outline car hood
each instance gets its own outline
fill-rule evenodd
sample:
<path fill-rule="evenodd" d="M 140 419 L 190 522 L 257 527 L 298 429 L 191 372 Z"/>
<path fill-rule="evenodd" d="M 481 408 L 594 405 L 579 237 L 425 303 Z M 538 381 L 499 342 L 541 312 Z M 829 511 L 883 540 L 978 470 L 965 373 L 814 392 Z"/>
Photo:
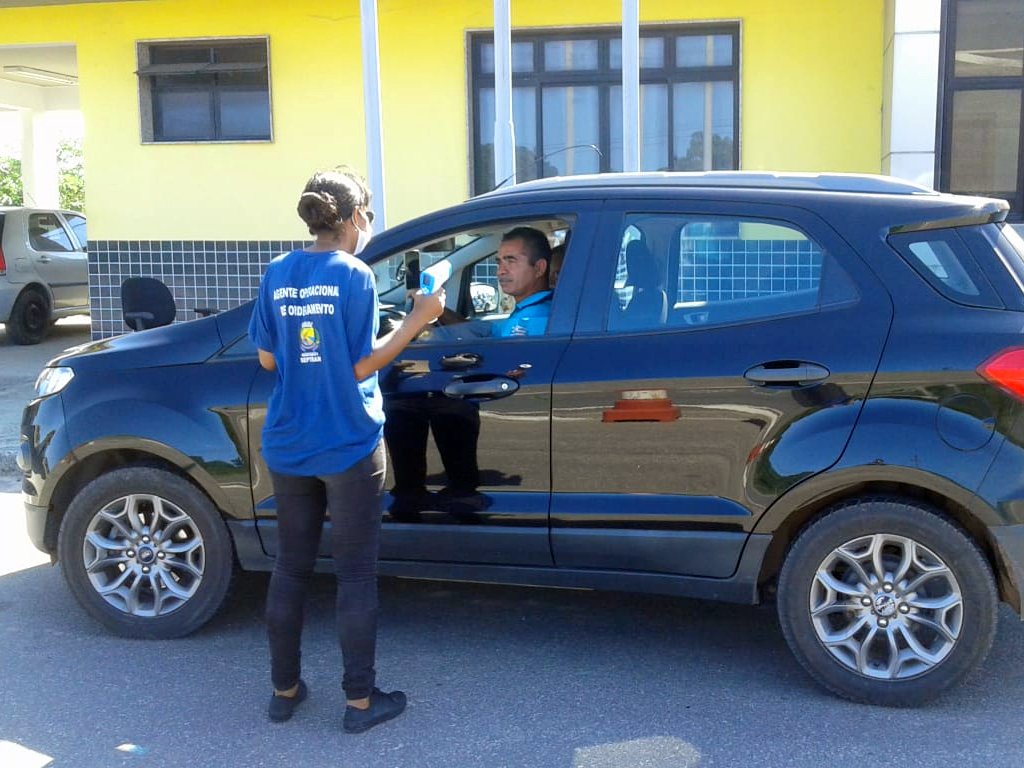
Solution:
<path fill-rule="evenodd" d="M 101 368 L 105 370 L 183 365 L 203 362 L 219 351 L 224 345 L 215 315 L 190 321 L 86 343 L 66 350 L 49 362 L 48 366 L 69 366 L 77 372 Z"/>

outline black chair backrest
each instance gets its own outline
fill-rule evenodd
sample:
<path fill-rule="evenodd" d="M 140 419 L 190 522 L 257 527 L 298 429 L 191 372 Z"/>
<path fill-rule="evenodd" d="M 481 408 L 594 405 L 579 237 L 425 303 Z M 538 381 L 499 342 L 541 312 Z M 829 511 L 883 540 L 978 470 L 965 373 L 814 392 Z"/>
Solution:
<path fill-rule="evenodd" d="M 176 309 L 171 291 L 161 281 L 150 277 L 132 277 L 125 280 L 121 286 L 122 313 L 125 324 L 136 331 L 168 325 L 174 321 L 176 314 Z"/>

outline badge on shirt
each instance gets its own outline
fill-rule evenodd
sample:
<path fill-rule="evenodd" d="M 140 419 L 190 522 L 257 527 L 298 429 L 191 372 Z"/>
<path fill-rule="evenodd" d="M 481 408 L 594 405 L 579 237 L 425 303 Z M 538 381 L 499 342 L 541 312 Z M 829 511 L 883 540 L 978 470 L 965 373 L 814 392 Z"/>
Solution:
<path fill-rule="evenodd" d="M 317 363 L 321 362 L 321 357 L 319 353 L 320 341 L 320 336 L 314 325 L 311 321 L 305 321 L 300 325 L 299 339 L 301 352 L 300 353 L 300 363 Z"/>

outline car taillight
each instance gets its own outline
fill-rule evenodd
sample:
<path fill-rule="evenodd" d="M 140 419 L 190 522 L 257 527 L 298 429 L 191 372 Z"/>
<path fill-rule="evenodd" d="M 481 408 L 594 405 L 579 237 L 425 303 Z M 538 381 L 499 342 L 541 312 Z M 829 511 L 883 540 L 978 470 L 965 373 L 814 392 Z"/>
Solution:
<path fill-rule="evenodd" d="M 4 276 L 6 273 L 6 264 L 2 246 L 0 246 L 0 276 Z"/>
<path fill-rule="evenodd" d="M 977 368 L 978 373 L 987 380 L 1001 387 L 1020 399 L 1024 401 L 1024 348 L 1011 348 L 1002 351 L 991 357 Z"/>

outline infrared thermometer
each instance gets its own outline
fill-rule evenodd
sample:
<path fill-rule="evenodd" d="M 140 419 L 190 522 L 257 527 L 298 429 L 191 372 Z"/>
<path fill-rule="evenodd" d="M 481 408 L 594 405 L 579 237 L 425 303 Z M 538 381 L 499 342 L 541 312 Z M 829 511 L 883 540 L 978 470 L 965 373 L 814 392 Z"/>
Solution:
<path fill-rule="evenodd" d="M 422 270 L 420 274 L 420 290 L 425 295 L 432 295 L 442 288 L 445 282 L 451 277 L 452 271 L 452 266 L 449 260 L 443 260 L 432 265 Z"/>

